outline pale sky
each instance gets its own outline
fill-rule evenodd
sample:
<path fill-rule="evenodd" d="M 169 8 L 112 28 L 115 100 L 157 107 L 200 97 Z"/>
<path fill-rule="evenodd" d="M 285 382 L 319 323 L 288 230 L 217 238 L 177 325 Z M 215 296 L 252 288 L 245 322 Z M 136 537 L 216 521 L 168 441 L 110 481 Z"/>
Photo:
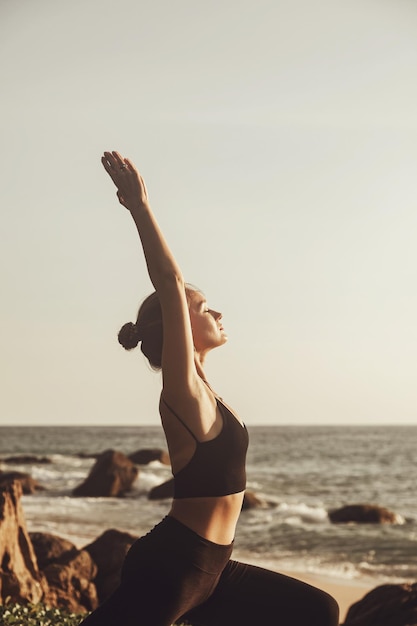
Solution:
<path fill-rule="evenodd" d="M 139 303 L 152 290 L 132 220 L 120 204 L 99 160 L 103 150 L 116 149 L 134 160 L 146 180 L 153 207 L 187 280 L 203 289 L 211 306 L 222 311 L 230 342 L 207 358 L 207 374 L 213 385 L 248 424 L 417 424 L 417 7 L 415 0 L 111 0 L 0 0 L 1 266 L 2 275 L 0 424 L 7 425 L 49 424 L 156 425 L 160 375 L 151 372 L 139 350 L 127 354 L 116 341 L 120 325 L 135 318 Z"/>

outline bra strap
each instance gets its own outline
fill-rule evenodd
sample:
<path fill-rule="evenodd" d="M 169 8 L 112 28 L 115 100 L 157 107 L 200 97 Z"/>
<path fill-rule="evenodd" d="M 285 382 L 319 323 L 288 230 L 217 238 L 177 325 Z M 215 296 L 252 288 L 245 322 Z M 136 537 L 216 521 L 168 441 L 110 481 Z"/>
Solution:
<path fill-rule="evenodd" d="M 180 418 L 178 414 L 174 411 L 162 396 L 161 395 L 161 400 L 170 411 L 178 420 L 190 434 L 197 443 L 198 443 L 198 441 L 196 437 L 192 431 L 182 418 Z"/>

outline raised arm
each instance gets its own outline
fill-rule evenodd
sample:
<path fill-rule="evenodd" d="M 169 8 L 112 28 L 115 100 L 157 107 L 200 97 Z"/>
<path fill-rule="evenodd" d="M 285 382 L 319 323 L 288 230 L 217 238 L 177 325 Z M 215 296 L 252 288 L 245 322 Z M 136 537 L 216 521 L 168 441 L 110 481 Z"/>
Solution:
<path fill-rule="evenodd" d="M 151 209 L 145 184 L 143 179 L 130 160 L 121 156 L 118 152 L 105 152 L 101 162 L 117 188 L 117 195 L 121 204 L 130 212 L 138 231 L 146 261 L 149 274 L 151 281 L 159 295 L 162 304 L 167 289 L 172 288 L 172 283 L 177 283 L 183 289 L 184 281 L 181 271 L 173 255 L 170 250 L 156 219 Z"/>
<path fill-rule="evenodd" d="M 196 395 L 200 382 L 194 362 L 194 349 L 184 279 L 180 269 L 169 247 L 152 211 L 144 181 L 132 162 L 117 152 L 105 152 L 102 158 L 103 166 L 117 187 L 117 195 L 121 204 L 128 209 L 134 221 L 139 234 L 150 278 L 158 294 L 162 310 L 164 335 L 162 363 L 164 392 L 171 396 L 178 393 Z"/>

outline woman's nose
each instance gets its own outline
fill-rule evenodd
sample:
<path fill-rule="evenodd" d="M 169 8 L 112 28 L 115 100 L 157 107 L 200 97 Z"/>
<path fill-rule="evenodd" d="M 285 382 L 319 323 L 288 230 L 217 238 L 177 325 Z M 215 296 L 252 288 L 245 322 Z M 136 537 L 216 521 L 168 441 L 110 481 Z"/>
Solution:
<path fill-rule="evenodd" d="M 222 319 L 222 314 L 221 312 L 213 311 L 213 314 L 216 320 L 218 320 Z"/>

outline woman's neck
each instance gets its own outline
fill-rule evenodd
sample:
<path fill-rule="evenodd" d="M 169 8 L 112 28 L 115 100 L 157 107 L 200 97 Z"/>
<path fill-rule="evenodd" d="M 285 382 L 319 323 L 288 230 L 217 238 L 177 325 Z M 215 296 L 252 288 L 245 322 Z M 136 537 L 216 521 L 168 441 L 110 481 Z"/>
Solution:
<path fill-rule="evenodd" d="M 206 376 L 203 367 L 203 360 L 204 360 L 196 351 L 195 356 L 195 364 L 197 372 L 201 379 L 206 382 Z"/>

